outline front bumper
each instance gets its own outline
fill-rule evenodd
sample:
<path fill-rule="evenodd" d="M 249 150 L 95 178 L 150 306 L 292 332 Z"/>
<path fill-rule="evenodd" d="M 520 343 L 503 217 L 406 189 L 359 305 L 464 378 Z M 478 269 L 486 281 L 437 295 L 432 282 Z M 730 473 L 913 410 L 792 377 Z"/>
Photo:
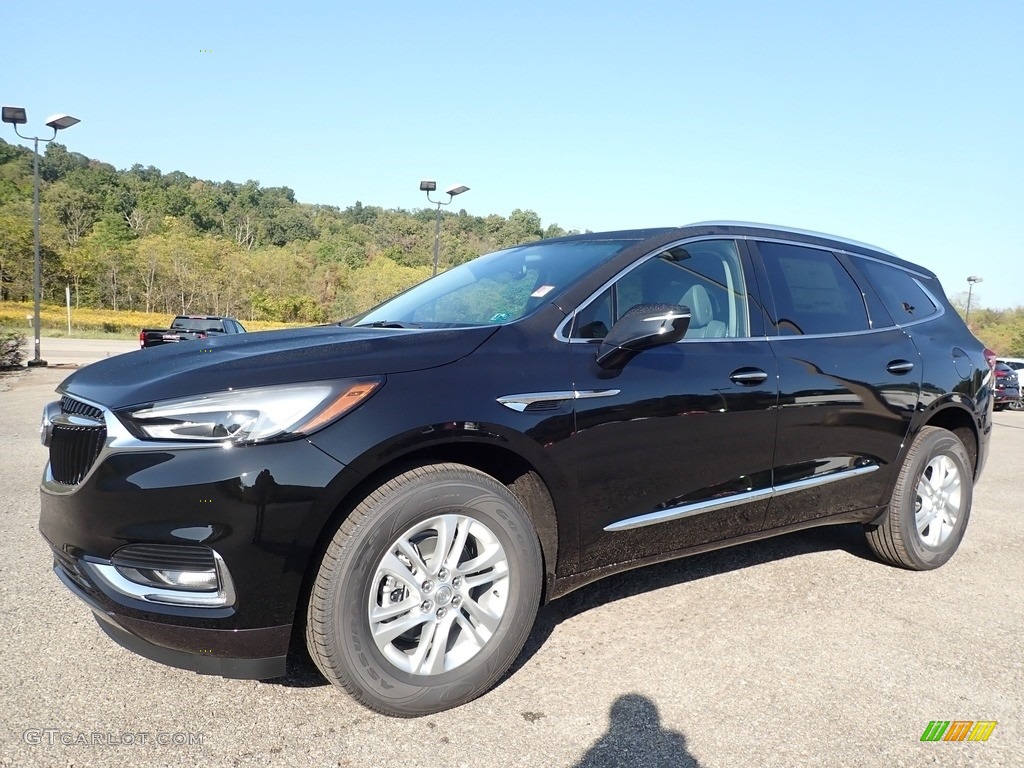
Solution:
<path fill-rule="evenodd" d="M 305 440 L 227 449 L 220 447 L 180 449 L 163 444 L 121 443 L 109 439 L 76 485 L 55 480 L 51 465 L 47 465 L 41 489 L 40 531 L 54 551 L 54 572 L 71 591 L 90 606 L 104 631 L 121 645 L 154 661 L 204 674 L 244 678 L 281 677 L 305 574 L 324 523 L 339 503 L 328 489 L 345 467 Z M 127 589 L 102 577 L 114 573 L 111 562 L 129 545 L 151 545 L 160 550 L 189 552 L 209 548 L 231 587 L 223 600 L 201 604 L 176 604 L 149 599 L 152 588 Z M 168 589 L 168 596 L 180 598 L 183 593 Z"/>
<path fill-rule="evenodd" d="M 139 655 L 162 664 L 203 674 L 240 679 L 268 679 L 284 676 L 288 646 L 292 628 L 291 624 L 246 630 L 224 630 L 177 626 L 120 615 L 101 604 L 72 577 L 59 558 L 55 558 L 54 569 L 56 575 L 72 592 L 90 607 L 100 628 L 119 645 Z"/>

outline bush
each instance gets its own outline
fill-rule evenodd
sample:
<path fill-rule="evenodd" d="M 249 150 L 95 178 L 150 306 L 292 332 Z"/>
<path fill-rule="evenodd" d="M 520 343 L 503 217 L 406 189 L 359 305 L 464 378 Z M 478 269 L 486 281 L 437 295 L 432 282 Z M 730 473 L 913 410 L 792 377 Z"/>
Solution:
<path fill-rule="evenodd" d="M 6 332 L 0 335 L 0 369 L 7 368 L 14 368 L 22 366 L 25 356 L 25 352 L 24 348 L 26 341 L 25 335 L 19 332 Z"/>

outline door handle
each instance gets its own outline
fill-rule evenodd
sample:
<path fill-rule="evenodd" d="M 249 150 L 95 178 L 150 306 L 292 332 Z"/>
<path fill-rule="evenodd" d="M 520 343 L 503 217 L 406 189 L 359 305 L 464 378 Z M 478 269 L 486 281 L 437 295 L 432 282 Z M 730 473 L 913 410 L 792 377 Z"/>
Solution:
<path fill-rule="evenodd" d="M 887 366 L 887 371 L 893 374 L 904 374 L 910 372 L 914 367 L 914 363 L 903 359 L 898 359 L 889 362 Z"/>
<path fill-rule="evenodd" d="M 757 368 L 751 367 L 744 367 L 733 371 L 730 375 L 730 380 L 737 384 L 744 385 L 753 385 L 762 383 L 767 380 L 768 376 L 767 372 Z"/>

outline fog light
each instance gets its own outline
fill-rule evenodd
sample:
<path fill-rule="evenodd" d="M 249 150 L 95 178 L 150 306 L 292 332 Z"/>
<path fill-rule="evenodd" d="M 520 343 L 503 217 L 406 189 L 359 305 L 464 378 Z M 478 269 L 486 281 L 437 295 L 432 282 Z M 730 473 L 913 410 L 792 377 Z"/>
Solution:
<path fill-rule="evenodd" d="M 98 586 L 121 595 L 146 602 L 199 607 L 223 607 L 232 605 L 235 600 L 235 590 L 225 563 L 218 553 L 206 546 L 152 544 L 133 544 L 116 551 L 109 562 L 87 559 L 81 561 L 82 567 Z"/>
<path fill-rule="evenodd" d="M 119 573 L 135 583 L 152 586 L 193 591 L 216 591 L 218 584 L 217 572 L 213 569 L 198 571 L 190 571 L 163 569 L 143 569 L 115 566 Z"/>

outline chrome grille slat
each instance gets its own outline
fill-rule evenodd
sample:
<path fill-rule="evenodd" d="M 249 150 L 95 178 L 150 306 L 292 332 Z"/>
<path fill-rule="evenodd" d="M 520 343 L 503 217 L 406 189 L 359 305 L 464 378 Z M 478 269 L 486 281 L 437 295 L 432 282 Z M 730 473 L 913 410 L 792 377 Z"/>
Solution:
<path fill-rule="evenodd" d="M 103 421 L 103 415 L 101 409 L 74 399 L 65 395 L 61 399 L 60 403 L 62 413 L 86 416 L 94 419 L 98 421 Z"/>

